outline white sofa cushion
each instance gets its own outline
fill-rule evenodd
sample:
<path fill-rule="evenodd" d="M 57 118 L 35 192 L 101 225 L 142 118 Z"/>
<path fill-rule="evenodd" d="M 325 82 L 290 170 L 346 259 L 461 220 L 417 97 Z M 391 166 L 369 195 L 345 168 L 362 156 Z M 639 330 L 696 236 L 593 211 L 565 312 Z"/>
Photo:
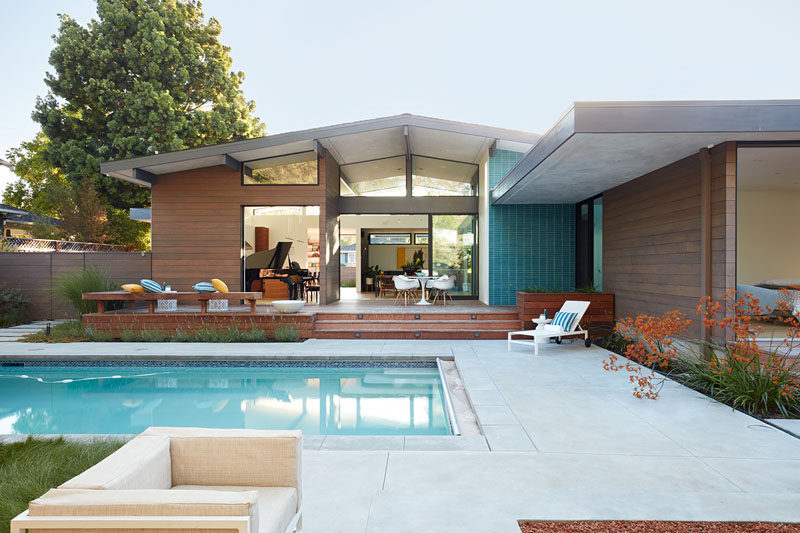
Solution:
<path fill-rule="evenodd" d="M 172 490 L 184 490 L 195 491 L 199 490 L 214 491 L 250 491 L 254 489 L 258 492 L 258 529 L 252 528 L 252 532 L 265 533 L 283 533 L 296 512 L 297 508 L 297 492 L 294 488 L 280 487 L 254 487 L 220 486 L 178 485 Z"/>
<path fill-rule="evenodd" d="M 564 333 L 564 328 L 560 325 L 549 324 L 545 324 L 544 326 L 543 324 L 543 330 L 549 333 Z"/>
<path fill-rule="evenodd" d="M 172 486 L 169 438 L 162 436 L 138 436 L 109 456 L 92 467 L 59 486 L 60 489 L 168 489 Z"/>
<path fill-rule="evenodd" d="M 86 490 L 53 489 L 29 503 L 29 516 L 229 516 L 250 516 L 252 531 L 258 531 L 259 519 L 258 490 L 221 491 L 201 490 Z"/>

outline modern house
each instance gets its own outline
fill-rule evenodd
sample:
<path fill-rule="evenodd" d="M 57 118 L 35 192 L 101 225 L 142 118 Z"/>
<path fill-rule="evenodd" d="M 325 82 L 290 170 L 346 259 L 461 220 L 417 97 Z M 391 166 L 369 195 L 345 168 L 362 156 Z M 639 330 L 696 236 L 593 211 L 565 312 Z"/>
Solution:
<path fill-rule="evenodd" d="M 800 280 L 800 250 L 795 241 L 796 210 L 800 207 L 800 101 L 575 102 L 544 135 L 404 114 L 102 164 L 103 174 L 152 188 L 152 276 L 183 289 L 212 276 L 227 280 L 231 286 L 245 288 L 244 260 L 249 254 L 292 241 L 291 260 L 319 273 L 323 305 L 340 298 L 340 235 L 356 240 L 357 287 L 362 288 L 366 266 L 376 265 L 390 272 L 421 249 L 426 269 L 457 276 L 455 295 L 493 305 L 514 304 L 516 290 L 531 286 L 565 290 L 591 285 L 616 294 L 616 316 L 678 309 L 693 314 L 701 294 L 719 295 L 739 284 L 789 285 Z"/>

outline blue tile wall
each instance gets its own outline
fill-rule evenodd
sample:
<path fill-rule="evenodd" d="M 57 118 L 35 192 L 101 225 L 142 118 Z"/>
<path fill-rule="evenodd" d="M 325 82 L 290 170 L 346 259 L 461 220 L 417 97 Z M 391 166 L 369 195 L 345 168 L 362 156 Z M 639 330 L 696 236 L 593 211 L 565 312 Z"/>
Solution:
<path fill-rule="evenodd" d="M 574 288 L 574 270 L 575 208 L 573 204 L 530 204 L 526 205 L 489 205 L 489 224 L 488 244 L 489 248 L 489 304 L 494 305 L 514 305 L 516 301 L 516 291 L 525 287 L 534 286 L 555 290 L 570 290 Z M 489 160 L 487 177 L 490 189 L 495 186 L 510 169 L 522 158 L 523 154 L 511 151 L 497 150 Z"/>

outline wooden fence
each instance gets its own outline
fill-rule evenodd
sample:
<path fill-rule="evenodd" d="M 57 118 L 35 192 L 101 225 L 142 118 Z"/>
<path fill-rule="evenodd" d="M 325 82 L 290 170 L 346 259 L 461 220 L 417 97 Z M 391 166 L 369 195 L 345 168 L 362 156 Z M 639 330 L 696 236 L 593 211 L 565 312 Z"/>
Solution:
<path fill-rule="evenodd" d="M 151 254 L 146 252 L 62 253 L 0 252 L 0 285 L 20 289 L 30 302 L 26 318 L 30 320 L 48 320 L 73 317 L 77 316 L 71 306 L 53 291 L 54 281 L 67 274 L 92 265 L 107 271 L 113 280 L 120 283 L 129 283 L 151 277 Z"/>

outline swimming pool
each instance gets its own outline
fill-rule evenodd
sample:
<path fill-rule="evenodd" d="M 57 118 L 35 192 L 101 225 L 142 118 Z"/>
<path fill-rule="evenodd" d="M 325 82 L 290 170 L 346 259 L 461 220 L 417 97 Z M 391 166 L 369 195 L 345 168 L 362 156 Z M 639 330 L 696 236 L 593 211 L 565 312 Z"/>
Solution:
<path fill-rule="evenodd" d="M 137 433 L 151 426 L 194 426 L 216 428 L 299 429 L 311 435 L 448 435 L 450 430 L 443 406 L 442 388 L 436 365 L 417 362 L 404 367 L 397 364 L 371 365 L 339 362 L 334 366 L 313 363 L 207 363 L 194 361 L 180 364 L 161 362 L 126 362 L 125 366 L 107 363 L 38 363 L 0 367 L 0 433 L 35 434 L 74 434 L 78 433 L 123 434 Z"/>

